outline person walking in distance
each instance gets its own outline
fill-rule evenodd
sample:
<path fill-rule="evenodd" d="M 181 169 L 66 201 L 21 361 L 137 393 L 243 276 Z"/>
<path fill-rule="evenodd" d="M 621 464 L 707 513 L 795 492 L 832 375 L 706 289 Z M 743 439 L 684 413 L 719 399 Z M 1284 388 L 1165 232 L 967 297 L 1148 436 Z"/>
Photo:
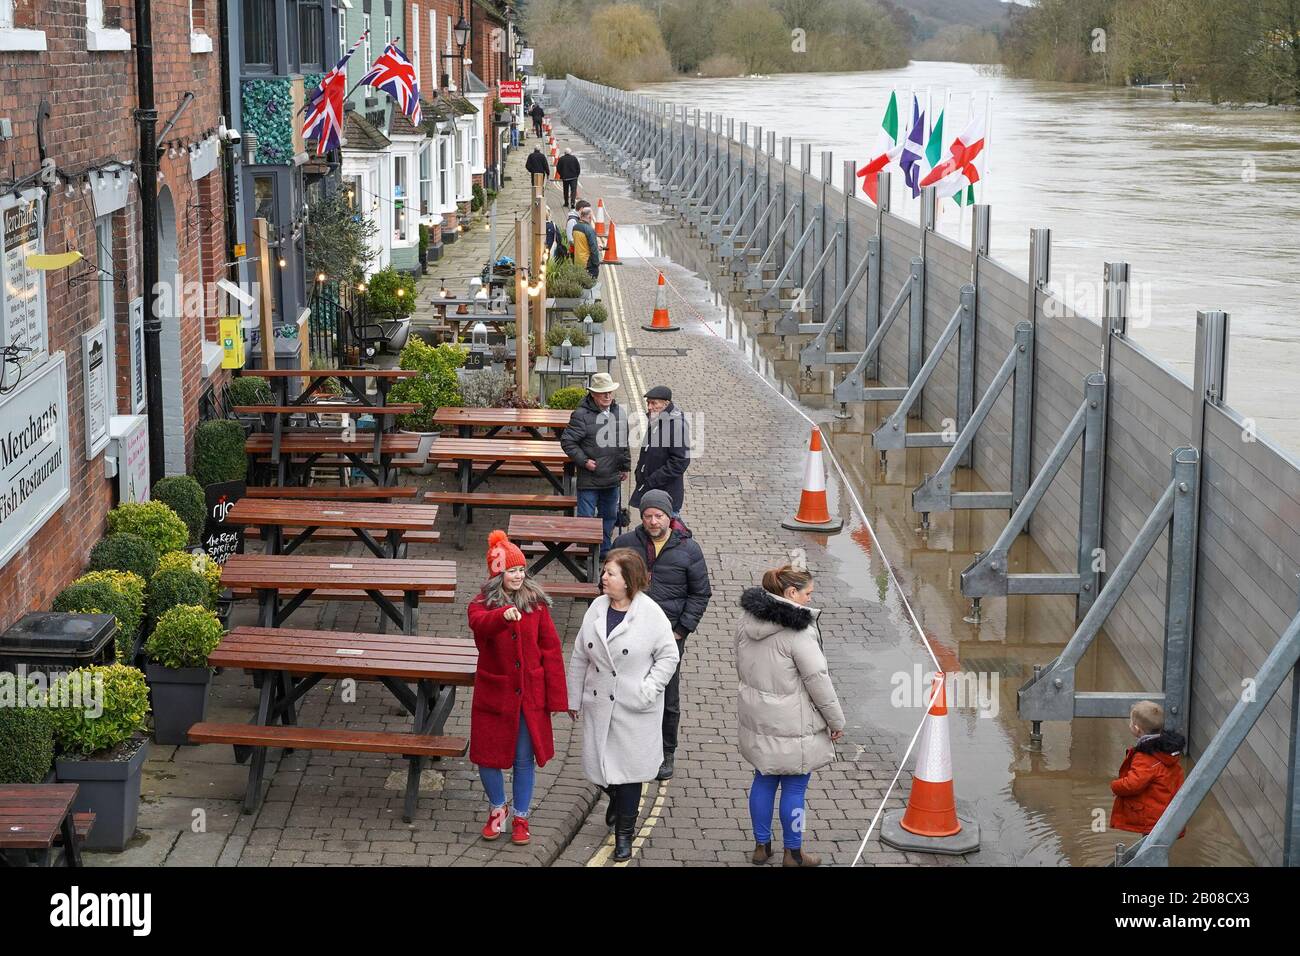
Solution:
<path fill-rule="evenodd" d="M 526 171 L 533 175 L 540 174 L 545 178 L 549 176 L 549 163 L 545 155 L 542 151 L 539 145 L 535 145 L 532 151 L 527 158 L 525 164 Z"/>
<path fill-rule="evenodd" d="M 643 784 L 653 778 L 662 752 L 661 729 L 665 687 L 677 665 L 677 650 L 669 621 L 657 604 L 646 595 L 647 571 L 641 557 L 632 550 L 616 549 L 605 555 L 601 579 L 603 593 L 589 606 L 576 639 L 568 670 L 569 715 L 584 720 L 582 765 L 586 777 L 609 793 L 615 837 L 615 861 L 630 859 Z"/>
<path fill-rule="evenodd" d="M 577 157 L 572 154 L 572 150 L 566 147 L 562 156 L 557 160 L 556 169 L 562 181 L 563 193 L 563 204 L 572 209 L 577 201 L 576 190 L 581 171 L 581 166 Z"/>
<path fill-rule="evenodd" d="M 631 470 L 627 417 L 613 397 L 619 386 L 607 372 L 599 372 L 592 376 L 587 395 L 574 410 L 560 438 L 562 449 L 577 466 L 577 515 L 583 517 L 601 516 L 603 523 L 603 537 L 600 552 L 602 559 L 608 550 L 619 509 L 619 486 Z"/>
<path fill-rule="evenodd" d="M 650 572 L 649 595 L 669 619 L 677 645 L 678 663 L 666 688 L 662 730 L 663 754 L 656 778 L 664 781 L 673 777 L 680 719 L 680 664 L 689 635 L 697 629 L 711 597 L 711 584 L 703 551 L 686 526 L 673 517 L 672 502 L 667 492 L 659 490 L 645 492 L 640 501 L 641 526 L 618 537 L 613 544 L 614 549 L 630 549 L 642 556 Z"/>
<path fill-rule="evenodd" d="M 512 844 L 523 845 L 529 843 L 529 816 L 536 767 L 544 766 L 554 754 L 551 713 L 567 711 L 567 686 L 562 646 L 549 611 L 551 601 L 539 584 L 526 575 L 524 554 L 500 529 L 490 533 L 487 556 L 489 577 L 468 608 L 468 621 L 478 652 L 471 712 L 470 760 L 478 766 L 481 781 L 490 803 L 488 819 L 480 834 L 487 840 L 496 840 L 504 829 L 507 813 L 503 770 L 513 767 L 513 799 Z"/>
<path fill-rule="evenodd" d="M 535 100 L 529 113 L 532 120 L 534 136 L 538 138 L 543 136 L 542 123 L 545 113 L 539 101 Z"/>
<path fill-rule="evenodd" d="M 745 589 L 739 601 L 743 612 L 735 643 L 738 684 L 739 751 L 755 770 L 749 798 L 749 809 L 756 842 L 750 862 L 761 865 L 772 859 L 771 827 L 777 788 L 781 790 L 780 815 L 784 848 L 783 866 L 819 866 L 820 858 L 801 849 L 806 826 L 805 794 L 812 772 L 835 761 L 835 743 L 844 735 L 844 714 L 831 682 L 817 623 L 818 611 L 808 606 L 815 586 L 809 571 L 787 565 L 764 573 L 762 586 Z"/>
<path fill-rule="evenodd" d="M 629 501 L 630 506 L 639 508 L 643 494 L 654 489 L 667 492 L 671 497 L 674 517 L 680 512 L 684 503 L 684 474 L 690 463 L 690 436 L 687 422 L 683 414 L 673 403 L 671 389 L 662 385 L 651 388 L 645 395 L 648 423 L 634 473 L 634 490 Z"/>

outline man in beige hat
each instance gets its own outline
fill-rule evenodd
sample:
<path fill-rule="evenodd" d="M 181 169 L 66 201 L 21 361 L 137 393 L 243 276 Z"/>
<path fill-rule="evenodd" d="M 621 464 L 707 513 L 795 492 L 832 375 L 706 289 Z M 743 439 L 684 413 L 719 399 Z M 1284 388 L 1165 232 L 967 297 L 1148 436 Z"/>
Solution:
<path fill-rule="evenodd" d="M 599 515 L 603 520 L 603 539 L 600 552 L 602 559 L 609 547 L 619 508 L 620 485 L 631 470 L 627 416 L 614 399 L 614 392 L 620 387 L 607 372 L 593 374 L 585 399 L 574 409 L 560 439 L 562 448 L 577 467 L 577 515 L 589 517 Z"/>

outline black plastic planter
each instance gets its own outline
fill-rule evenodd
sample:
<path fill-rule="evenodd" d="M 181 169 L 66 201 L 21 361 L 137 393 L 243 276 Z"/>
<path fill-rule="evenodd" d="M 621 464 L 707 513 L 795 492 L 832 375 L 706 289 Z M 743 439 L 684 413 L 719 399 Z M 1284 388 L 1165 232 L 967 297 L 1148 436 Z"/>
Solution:
<path fill-rule="evenodd" d="M 57 758 L 55 762 L 56 778 L 60 783 L 77 783 L 79 787 L 73 806 L 74 812 L 95 812 L 96 818 L 85 844 L 88 849 L 122 850 L 134 834 L 138 818 L 142 768 L 149 751 L 149 740 L 142 739 L 136 752 L 126 760 L 80 759 Z"/>
<path fill-rule="evenodd" d="M 191 668 L 173 669 L 149 662 L 146 672 L 152 695 L 152 712 L 154 720 L 154 741 L 161 745 L 189 745 L 188 731 L 192 725 L 204 721 L 212 670 L 207 666 Z"/>

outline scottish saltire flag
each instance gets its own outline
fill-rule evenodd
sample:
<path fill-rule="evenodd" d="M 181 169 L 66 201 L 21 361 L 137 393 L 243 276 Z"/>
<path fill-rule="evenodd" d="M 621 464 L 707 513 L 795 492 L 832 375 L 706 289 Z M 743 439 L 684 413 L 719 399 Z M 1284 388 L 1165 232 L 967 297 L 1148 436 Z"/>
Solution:
<path fill-rule="evenodd" d="M 420 125 L 422 118 L 418 80 L 414 67 L 402 50 L 391 41 L 360 82 L 385 92 L 394 99 L 403 113 L 407 115 L 416 126 Z"/>
<path fill-rule="evenodd" d="M 333 69 L 323 77 L 321 83 L 311 95 L 306 107 L 307 114 L 302 131 L 303 138 L 318 137 L 317 156 L 340 146 L 342 137 L 342 126 L 347 83 L 347 62 L 368 35 L 367 30 L 347 52 Z"/>
<path fill-rule="evenodd" d="M 920 179 L 921 175 L 920 164 L 923 156 L 925 134 L 924 113 L 920 111 L 918 98 L 914 95 L 913 104 L 913 119 L 911 127 L 898 162 L 903 173 L 906 184 L 910 187 L 914 199 L 920 195 Z"/>

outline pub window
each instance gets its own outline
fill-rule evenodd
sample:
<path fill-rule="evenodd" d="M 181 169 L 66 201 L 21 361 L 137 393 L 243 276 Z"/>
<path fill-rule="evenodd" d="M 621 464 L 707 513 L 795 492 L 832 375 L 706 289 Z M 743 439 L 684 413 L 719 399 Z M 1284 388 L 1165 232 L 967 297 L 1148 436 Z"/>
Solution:
<path fill-rule="evenodd" d="M 243 0 L 244 48 L 244 66 L 269 70 L 274 70 L 276 39 L 276 0 Z"/>
<path fill-rule="evenodd" d="M 255 176 L 253 180 L 253 217 L 267 220 L 268 241 L 274 243 L 279 237 L 275 183 L 274 176 Z M 279 248 L 271 248 L 270 253 L 270 273 L 272 280 L 273 313 L 278 315 L 280 298 L 281 270 L 279 266 L 279 260 L 282 254 Z M 256 235 L 250 228 L 250 236 Z"/>
<path fill-rule="evenodd" d="M 432 201 L 432 143 L 426 143 L 421 145 L 419 153 L 420 207 L 420 216 L 428 216 L 433 214 Z"/>
<path fill-rule="evenodd" d="M 319 4 L 319 0 L 310 0 L 298 4 L 299 63 L 301 71 L 306 72 L 310 70 L 323 71 L 324 58 L 324 23 L 323 10 Z"/>

